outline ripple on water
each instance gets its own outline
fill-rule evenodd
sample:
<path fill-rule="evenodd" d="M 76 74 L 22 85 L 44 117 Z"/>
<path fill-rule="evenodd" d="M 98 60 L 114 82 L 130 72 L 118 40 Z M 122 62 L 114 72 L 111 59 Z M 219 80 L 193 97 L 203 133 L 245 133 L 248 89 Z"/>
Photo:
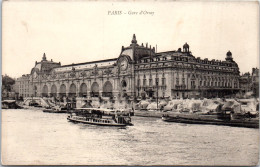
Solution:
<path fill-rule="evenodd" d="M 258 159 L 258 144 L 259 138 L 257 129 L 239 128 L 223 126 L 205 125 L 192 125 L 176 123 L 167 123 L 157 118 L 133 117 L 132 121 L 135 125 L 124 128 L 110 127 L 71 123 L 66 120 L 67 114 L 61 114 L 45 113 L 40 110 L 2 110 L 2 126 L 3 130 L 2 141 L 2 156 L 5 162 L 24 165 L 29 164 L 86 165 L 242 165 L 254 165 Z"/>

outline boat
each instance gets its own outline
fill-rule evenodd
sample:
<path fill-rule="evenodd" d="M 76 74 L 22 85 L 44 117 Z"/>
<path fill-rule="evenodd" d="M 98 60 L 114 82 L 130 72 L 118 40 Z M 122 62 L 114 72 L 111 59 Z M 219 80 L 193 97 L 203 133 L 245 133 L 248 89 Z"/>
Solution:
<path fill-rule="evenodd" d="M 41 105 L 34 100 L 33 100 L 29 102 L 29 106 L 37 107 L 41 107 Z"/>
<path fill-rule="evenodd" d="M 162 117 L 162 120 L 168 122 L 173 122 L 191 124 L 199 124 L 218 125 L 229 126 L 238 127 L 257 128 L 259 128 L 259 119 L 255 118 L 233 119 L 231 118 L 229 119 L 228 120 L 226 116 L 225 119 L 220 119 L 219 115 L 200 115 L 190 114 L 186 115 L 182 114 L 174 115 L 169 116 L 168 114 L 164 114 Z M 231 116 L 232 118 L 232 113 Z"/>
<path fill-rule="evenodd" d="M 43 110 L 43 112 L 54 113 L 68 113 L 69 111 L 68 112 L 67 108 L 60 106 L 54 106 L 56 107 L 47 108 Z"/>
<path fill-rule="evenodd" d="M 3 100 L 2 103 L 2 109 L 20 109 L 24 107 L 19 106 L 16 102 L 16 100 Z"/>
<path fill-rule="evenodd" d="M 129 126 L 134 125 L 131 123 L 131 119 L 130 114 L 128 115 L 119 112 L 115 110 L 106 109 L 92 108 L 77 108 L 72 112 L 71 112 L 67 119 L 68 120 L 72 122 L 89 124 L 105 126 Z"/>

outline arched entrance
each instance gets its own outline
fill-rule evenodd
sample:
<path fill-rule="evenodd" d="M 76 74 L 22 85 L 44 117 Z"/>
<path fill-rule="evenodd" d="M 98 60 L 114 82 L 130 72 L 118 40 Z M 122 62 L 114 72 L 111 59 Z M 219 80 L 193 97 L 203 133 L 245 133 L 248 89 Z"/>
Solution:
<path fill-rule="evenodd" d="M 71 98 L 76 97 L 76 86 L 73 82 L 70 86 L 69 93 L 69 97 L 73 97 Z"/>
<path fill-rule="evenodd" d="M 33 97 L 36 97 L 37 95 L 37 86 L 34 86 L 33 91 Z"/>
<path fill-rule="evenodd" d="M 42 97 L 48 97 L 48 89 L 47 85 L 44 85 L 43 89 L 42 90 Z"/>
<path fill-rule="evenodd" d="M 154 92 L 153 89 L 150 88 L 150 90 L 149 88 L 147 92 L 148 96 L 149 98 L 150 96 L 150 98 L 154 96 Z"/>
<path fill-rule="evenodd" d="M 112 85 L 110 81 L 106 81 L 103 87 L 103 89 L 102 96 L 107 97 L 112 97 L 113 94 L 112 93 L 113 88 Z"/>
<path fill-rule="evenodd" d="M 57 89 L 56 85 L 52 85 L 51 90 L 51 95 L 50 93 L 51 97 L 56 97 L 57 95 Z"/>
<path fill-rule="evenodd" d="M 60 87 L 60 89 L 59 94 L 61 98 L 66 97 L 66 87 L 63 83 Z"/>
<path fill-rule="evenodd" d="M 146 93 L 147 92 L 143 91 L 141 93 L 141 99 L 146 99 Z"/>
<path fill-rule="evenodd" d="M 121 92 L 122 90 L 121 95 L 123 97 L 127 97 L 126 89 L 127 85 L 127 82 L 124 80 L 122 80 L 121 83 Z"/>
<path fill-rule="evenodd" d="M 94 82 L 91 87 L 91 97 L 99 97 L 99 86 L 97 82 Z"/>
<path fill-rule="evenodd" d="M 128 87 L 127 86 L 127 84 L 125 80 L 122 80 L 121 84 L 122 88 Z"/>
<path fill-rule="evenodd" d="M 81 97 L 87 97 L 87 85 L 84 83 L 83 82 L 80 86 L 80 90 L 79 95 Z"/>

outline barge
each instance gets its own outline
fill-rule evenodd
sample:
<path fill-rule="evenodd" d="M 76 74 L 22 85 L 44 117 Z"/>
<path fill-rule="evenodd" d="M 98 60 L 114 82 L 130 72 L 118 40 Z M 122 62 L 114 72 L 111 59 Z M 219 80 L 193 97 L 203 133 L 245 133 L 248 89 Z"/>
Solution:
<path fill-rule="evenodd" d="M 218 125 L 229 126 L 238 127 L 257 128 L 259 128 L 259 118 L 250 118 L 236 119 L 232 119 L 232 115 L 231 114 L 231 118 L 226 117 L 221 119 L 220 118 L 218 115 L 191 115 L 193 114 L 187 115 L 181 114 L 173 115 L 169 116 L 168 114 L 164 114 L 162 117 L 162 120 L 168 122 L 184 123 L 189 124 L 199 124 Z"/>

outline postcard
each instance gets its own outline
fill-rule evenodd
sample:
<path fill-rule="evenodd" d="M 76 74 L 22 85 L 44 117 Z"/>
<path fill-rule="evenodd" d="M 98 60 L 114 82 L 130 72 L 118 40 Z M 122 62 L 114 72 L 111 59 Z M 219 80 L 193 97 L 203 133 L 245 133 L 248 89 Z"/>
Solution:
<path fill-rule="evenodd" d="M 5 0 L 2 5 L 2 106 L 1 161 L 3 165 L 134 165 L 142 166 L 163 165 L 194 166 L 253 166 L 259 164 L 259 3 L 255 1 L 105 1 L 51 1 Z"/>

